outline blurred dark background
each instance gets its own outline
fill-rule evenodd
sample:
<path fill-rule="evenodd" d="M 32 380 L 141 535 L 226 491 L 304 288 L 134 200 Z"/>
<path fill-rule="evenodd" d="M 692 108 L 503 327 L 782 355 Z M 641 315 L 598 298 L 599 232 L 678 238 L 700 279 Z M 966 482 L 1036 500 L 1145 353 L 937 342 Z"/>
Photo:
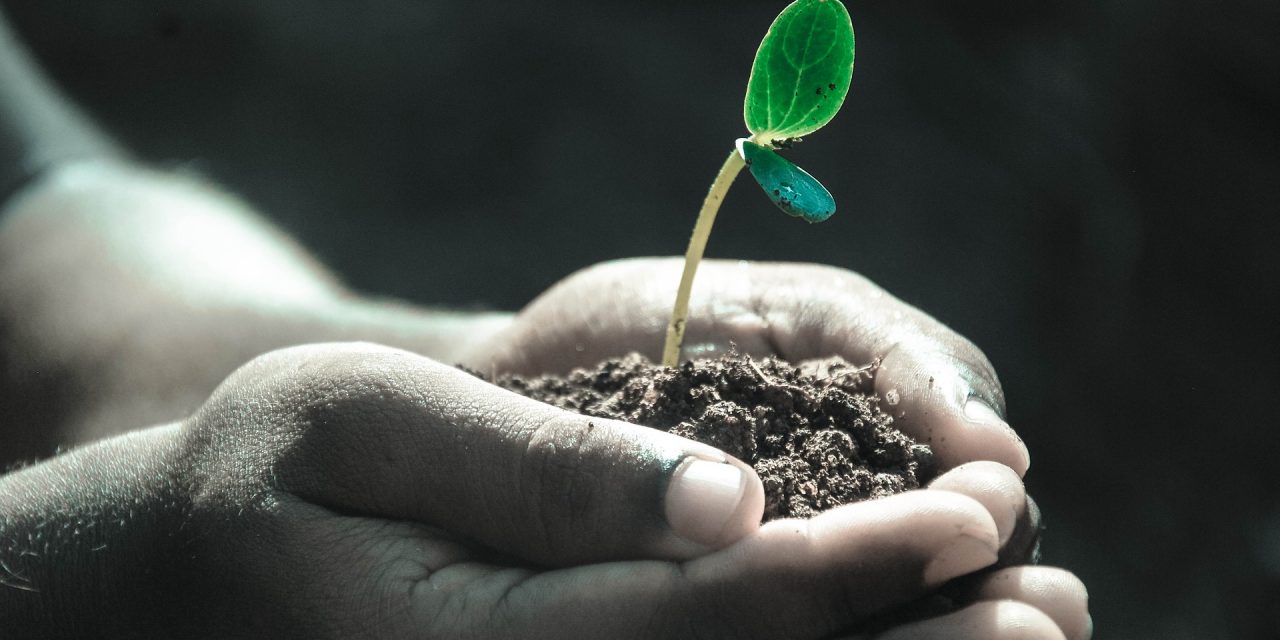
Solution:
<path fill-rule="evenodd" d="M 858 270 L 975 340 L 994 360 L 1008 393 L 1011 419 L 1034 452 L 1028 484 L 1048 515 L 1045 562 L 1073 569 L 1088 583 L 1099 638 L 1280 638 L 1280 507 L 1274 403 L 1280 384 L 1280 4 L 1273 1 L 1116 0 L 1022 2 L 911 0 L 887 3 L 847 0 L 859 37 L 852 94 L 836 121 L 790 154 L 833 189 L 841 211 L 819 228 L 785 218 L 745 181 L 729 197 L 708 253 L 717 257 L 821 261 Z M 517 308 L 564 274 L 598 260 L 682 252 L 699 201 L 734 138 L 743 134 L 740 103 L 755 47 L 783 1 L 762 1 L 380 0 L 375 2 L 171 1 L 0 0 L 16 27 L 62 86 L 118 138 L 151 163 L 201 172 L 251 201 L 360 289 L 429 304 Z"/>

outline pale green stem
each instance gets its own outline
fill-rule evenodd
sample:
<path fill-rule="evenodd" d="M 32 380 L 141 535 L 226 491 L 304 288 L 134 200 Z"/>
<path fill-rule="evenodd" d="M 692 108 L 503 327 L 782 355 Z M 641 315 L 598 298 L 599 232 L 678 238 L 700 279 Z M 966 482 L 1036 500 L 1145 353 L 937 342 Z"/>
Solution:
<path fill-rule="evenodd" d="M 715 218 L 726 193 L 745 164 L 743 159 L 736 149 L 730 153 L 713 182 L 705 199 L 698 217 L 686 252 L 684 266 L 671 317 L 667 329 L 662 361 L 664 366 L 675 367 L 678 363 L 687 321 L 690 295 L 697 268 L 702 258 Z"/>

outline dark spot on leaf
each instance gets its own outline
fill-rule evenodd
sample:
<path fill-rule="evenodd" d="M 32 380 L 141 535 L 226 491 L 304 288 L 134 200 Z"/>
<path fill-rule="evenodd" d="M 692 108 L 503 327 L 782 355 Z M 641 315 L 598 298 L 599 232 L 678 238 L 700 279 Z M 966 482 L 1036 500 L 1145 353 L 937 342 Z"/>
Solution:
<path fill-rule="evenodd" d="M 831 83 L 827 85 L 830 90 L 834 90 L 836 89 L 836 85 L 834 83 Z"/>

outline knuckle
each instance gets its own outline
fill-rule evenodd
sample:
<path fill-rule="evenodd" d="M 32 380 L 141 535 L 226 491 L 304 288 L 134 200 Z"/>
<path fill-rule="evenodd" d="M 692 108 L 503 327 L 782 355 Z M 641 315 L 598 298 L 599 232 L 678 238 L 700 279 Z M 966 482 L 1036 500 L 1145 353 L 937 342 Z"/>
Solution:
<path fill-rule="evenodd" d="M 395 362 L 403 353 L 370 344 L 296 346 L 263 354 L 235 371 L 184 426 L 185 449 L 203 484 L 215 494 L 241 493 L 251 485 L 264 495 L 279 488 L 292 472 L 312 467 L 324 452 L 345 451 L 361 446 L 361 437 L 350 426 L 403 419 L 406 399 Z"/>
<path fill-rule="evenodd" d="M 285 380 L 284 393 L 298 393 L 323 399 L 381 399 L 396 392 L 401 383 L 399 370 L 403 367 L 406 353 L 373 345 L 354 343 L 331 346 L 316 354 L 302 359 L 294 374 Z"/>
<path fill-rule="evenodd" d="M 232 373 L 214 393 L 207 404 L 226 412 L 237 409 L 258 413 L 278 413 L 322 404 L 327 400 L 384 396 L 394 389 L 394 361 L 407 354 L 375 345 L 353 343 L 330 345 L 308 345 L 285 348 L 259 355 Z"/>
<path fill-rule="evenodd" d="M 289 433 L 276 435 L 292 436 L 335 437 L 343 440 L 343 444 L 355 446 L 361 435 L 367 435 L 367 430 L 354 428 L 374 425 L 380 428 L 393 428 L 409 419 L 422 400 L 419 386 L 414 379 L 416 357 L 409 353 L 383 347 L 356 343 L 325 346 L 323 350 L 304 354 L 290 369 L 266 383 L 265 403 L 278 409 Z"/>

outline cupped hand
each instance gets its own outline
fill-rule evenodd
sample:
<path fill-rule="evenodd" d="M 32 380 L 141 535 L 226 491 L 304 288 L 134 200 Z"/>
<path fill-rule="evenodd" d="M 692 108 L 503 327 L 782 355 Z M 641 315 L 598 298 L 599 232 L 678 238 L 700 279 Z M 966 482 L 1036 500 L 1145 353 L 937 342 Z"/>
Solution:
<path fill-rule="evenodd" d="M 752 356 L 775 355 L 792 362 L 838 355 L 854 363 L 880 362 L 874 385 L 899 428 L 932 446 L 944 469 L 975 460 L 997 461 L 1023 475 L 1031 462 L 1025 445 L 1004 420 L 1004 395 L 993 368 L 978 347 L 931 317 L 897 299 L 859 275 L 839 268 L 808 264 L 704 261 L 694 283 L 683 354 L 687 357 L 720 352 L 732 346 Z M 470 354 L 466 362 L 482 371 L 564 372 L 576 366 L 591 366 L 606 358 L 637 350 L 654 360 L 659 357 L 682 263 L 677 259 L 632 259 L 597 265 L 567 277 L 525 308 L 508 328 Z"/>
<path fill-rule="evenodd" d="M 778 520 L 759 526 L 764 497 L 759 481 L 742 463 L 710 448 L 659 431 L 566 413 L 486 384 L 454 368 L 402 351 L 363 345 L 318 345 L 273 352 L 239 369 L 178 432 L 177 462 L 188 498 L 182 557 L 174 560 L 184 593 L 176 593 L 187 633 L 226 637 L 711 638 L 823 638 L 875 628 L 875 620 L 938 592 L 949 581 L 993 565 L 1027 506 L 1020 478 L 994 462 L 961 466 L 943 475 L 928 489 L 830 510 L 810 520 Z M 953 599 L 951 637 L 1085 637 L 1083 588 L 1068 573 L 1023 567 L 977 578 Z M 889 629 L 886 637 L 935 637 L 943 616 Z"/>

